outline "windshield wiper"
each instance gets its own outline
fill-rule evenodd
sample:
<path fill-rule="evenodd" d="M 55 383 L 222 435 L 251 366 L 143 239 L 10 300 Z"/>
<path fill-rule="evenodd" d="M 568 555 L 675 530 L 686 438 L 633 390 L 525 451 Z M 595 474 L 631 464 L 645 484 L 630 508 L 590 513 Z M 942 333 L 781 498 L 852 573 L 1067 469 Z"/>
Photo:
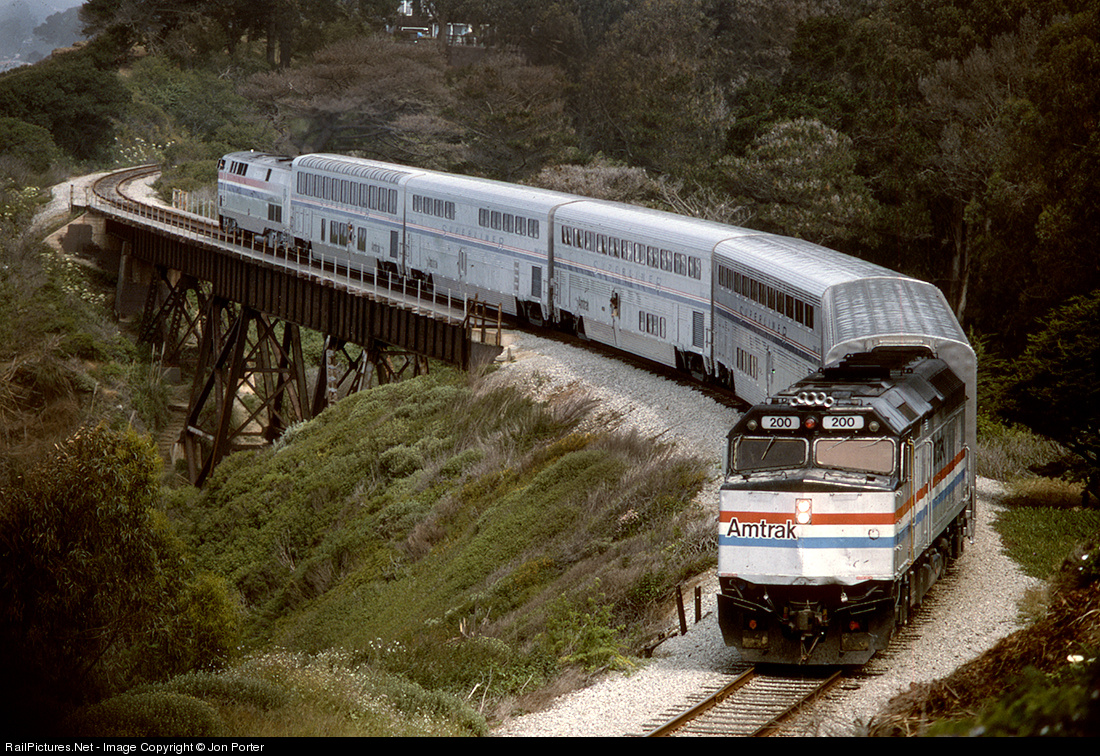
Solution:
<path fill-rule="evenodd" d="M 769 440 L 768 444 L 763 452 L 760 457 L 760 461 L 763 462 L 773 446 L 774 446 L 776 441 L 776 437 L 772 436 Z"/>

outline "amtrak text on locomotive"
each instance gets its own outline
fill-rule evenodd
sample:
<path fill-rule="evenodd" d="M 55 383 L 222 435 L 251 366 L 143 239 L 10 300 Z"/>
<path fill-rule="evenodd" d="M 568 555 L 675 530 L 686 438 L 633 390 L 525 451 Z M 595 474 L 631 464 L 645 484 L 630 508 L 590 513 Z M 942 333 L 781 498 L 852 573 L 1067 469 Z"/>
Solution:
<path fill-rule="evenodd" d="M 798 540 L 794 523 L 789 519 L 783 524 L 773 524 L 761 519 L 759 523 L 742 523 L 736 518 L 732 518 L 727 533 L 727 537 L 786 540 Z"/>

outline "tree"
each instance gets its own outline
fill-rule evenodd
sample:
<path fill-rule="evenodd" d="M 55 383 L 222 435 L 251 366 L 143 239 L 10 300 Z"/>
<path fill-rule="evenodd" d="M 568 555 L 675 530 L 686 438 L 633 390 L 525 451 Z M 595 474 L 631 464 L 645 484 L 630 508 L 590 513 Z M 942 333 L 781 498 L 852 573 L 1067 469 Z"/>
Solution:
<path fill-rule="evenodd" d="M 755 211 L 760 223 L 766 230 L 799 237 L 819 244 L 848 247 L 874 245 L 877 216 L 881 211 L 864 179 L 855 173 L 856 159 L 850 138 L 816 120 L 799 119 L 778 123 L 755 141 L 744 157 L 723 159 L 717 168 L 730 195 L 747 198 L 743 202 Z"/>
<path fill-rule="evenodd" d="M 758 78 L 736 91 L 727 147 L 734 156 L 748 158 L 778 123 L 815 122 L 843 136 L 844 146 L 833 154 L 842 158 L 843 173 L 830 180 L 843 187 L 844 193 L 867 194 L 874 200 L 875 211 L 872 218 L 863 217 L 852 227 L 853 215 L 838 228 L 841 250 L 923 278 L 936 277 L 938 251 L 926 197 L 917 190 L 930 142 L 913 116 L 919 96 L 917 81 L 929 63 L 927 52 L 914 47 L 914 34 L 885 11 L 893 6 L 875 4 L 875 12 L 844 11 L 829 15 L 812 15 L 799 25 L 782 78 L 775 85 Z M 838 218 L 822 218 L 826 224 L 835 224 Z M 717 177 L 729 181 L 728 171 Z"/>
<path fill-rule="evenodd" d="M 20 159 L 26 161 L 27 167 L 34 172 L 44 172 L 61 156 L 48 130 L 16 119 L 8 118 L 0 118 L 0 156 L 12 159 Z"/>
<path fill-rule="evenodd" d="M 610 163 L 601 156 L 583 165 L 561 164 L 546 167 L 531 181 L 532 185 L 551 190 L 588 197 L 645 206 L 655 206 L 661 198 L 661 185 L 640 168 Z"/>
<path fill-rule="evenodd" d="M 703 0 L 704 13 L 712 22 L 716 73 L 723 86 L 736 90 L 751 78 L 776 82 L 787 68 L 790 48 L 799 24 L 825 12 L 826 5 L 817 0 Z"/>
<path fill-rule="evenodd" d="M 926 108 L 916 111 L 925 114 L 931 131 L 938 134 L 938 149 L 928 155 L 933 174 L 924 184 L 944 201 L 945 229 L 953 251 L 944 291 L 957 315 L 967 310 L 970 275 L 975 243 L 981 232 L 970 227 L 971 222 L 982 223 L 982 200 L 998 169 L 1006 162 L 1010 124 L 1011 101 L 1023 90 L 1026 77 L 1032 65 L 1038 33 L 1034 19 L 1024 18 L 1018 33 L 998 36 L 989 47 L 977 47 L 962 61 L 952 59 L 937 62 L 932 72 L 919 81 Z"/>
<path fill-rule="evenodd" d="M 505 48 L 511 47 L 520 50 L 530 63 L 537 65 L 556 65 L 574 76 L 586 61 L 593 41 L 601 37 L 615 18 L 622 14 L 625 0 L 482 0 L 465 4 L 471 22 L 485 25 L 487 37 L 492 45 Z"/>
<path fill-rule="evenodd" d="M 127 82 L 134 91 L 134 103 L 139 106 L 152 106 L 154 113 L 167 115 L 173 124 L 179 127 L 188 135 L 206 141 L 213 140 L 219 132 L 239 135 L 256 130 L 255 124 L 261 120 L 257 111 L 246 99 L 237 94 L 233 84 L 211 72 L 181 69 L 162 57 L 150 57 L 135 62 Z M 139 114 L 145 109 L 133 108 L 126 124 L 130 129 L 141 125 Z M 262 149 L 265 145 L 244 143 L 236 147 Z"/>
<path fill-rule="evenodd" d="M 1094 8 L 1075 16 L 1058 18 L 1040 32 L 1031 64 L 1004 107 L 1005 146 L 981 200 L 976 246 L 980 256 L 978 273 L 982 296 L 973 298 L 982 331 L 1001 333 L 1009 345 L 1008 354 L 1021 352 L 1025 336 L 1037 319 L 1067 299 L 1100 289 L 1100 258 L 1096 253 L 1096 239 L 1100 237 L 1100 119 L 1100 9 Z"/>
<path fill-rule="evenodd" d="M 138 44 L 155 53 L 166 53 L 178 61 L 202 60 L 202 50 L 224 48 L 232 56 L 243 37 L 265 41 L 267 62 L 273 68 L 286 68 L 300 48 L 311 50 L 338 37 L 380 30 L 394 14 L 396 4 L 382 0 L 222 0 L 89 0 L 81 8 L 80 14 L 86 35 L 112 35 L 125 51 Z"/>
<path fill-rule="evenodd" d="M 710 70 L 710 30 L 698 0 L 645 0 L 620 18 L 598 49 L 584 75 L 579 109 L 592 149 L 643 167 L 682 172 L 708 161 L 723 144 L 727 122 L 724 101 Z"/>
<path fill-rule="evenodd" d="M 84 25 L 84 33 L 90 37 L 109 33 L 116 36 L 126 48 L 139 44 L 154 52 L 159 52 L 166 39 L 173 33 L 188 23 L 203 18 L 208 5 L 205 1 L 197 3 L 177 0 L 89 0 L 80 8 L 80 18 Z"/>
<path fill-rule="evenodd" d="M 573 134 L 566 112 L 566 83 L 561 71 L 554 66 L 531 66 L 515 55 L 498 54 L 452 74 L 451 79 L 455 102 L 454 110 L 465 131 L 464 141 L 470 150 L 468 172 L 516 182 L 537 172 L 545 165 L 558 162 L 571 145 Z"/>
<path fill-rule="evenodd" d="M 101 427 L 79 431 L 12 487 L 0 492 L 0 678 L 5 680 L 0 708 L 23 730 L 46 725 L 72 705 L 111 694 L 142 680 L 154 679 L 225 659 L 235 640 L 225 626 L 225 612 L 207 578 L 196 579 L 163 514 L 155 509 L 160 461 L 151 443 L 131 430 L 117 432 Z M 189 607 L 207 607 L 189 614 Z"/>
<path fill-rule="evenodd" d="M 930 0 L 918 3 L 871 3 L 847 12 L 811 17 L 799 26 L 783 79 L 772 87 L 759 81 L 737 91 L 729 148 L 739 156 L 776 122 L 811 118 L 851 138 L 854 167 L 880 206 L 877 247 L 859 251 L 860 255 L 939 285 L 960 317 L 972 321 L 985 333 L 1003 332 L 1018 340 L 1034 319 L 1067 293 L 1082 293 L 1098 286 L 1094 253 L 1083 240 L 1096 237 L 1096 164 L 1087 145 L 1097 109 L 1095 8 L 1066 20 L 1056 14 L 1089 6 L 1084 0 Z M 1057 239 L 1058 250 L 1045 243 Z"/>
<path fill-rule="evenodd" d="M 461 130 L 442 113 L 453 104 L 453 95 L 446 85 L 446 58 L 436 45 L 404 45 L 382 36 L 346 39 L 328 46 L 317 54 L 311 63 L 289 70 L 258 75 L 245 84 L 244 94 L 269 111 L 274 121 L 282 127 L 286 139 L 300 152 L 325 151 L 362 154 L 370 157 L 432 167 L 444 167 L 453 163 Z"/>
<path fill-rule="evenodd" d="M 1100 384 L 1096 377 L 1100 374 L 1100 289 L 1088 295 L 1077 297 L 1051 312 L 1044 320 L 1042 329 L 1029 339 L 1027 348 L 1018 361 L 1018 380 L 1008 389 L 1005 412 L 1007 418 L 1017 421 L 1058 442 L 1082 458 L 1087 466 L 1087 489 L 1095 499 L 1100 498 Z"/>
<path fill-rule="evenodd" d="M 114 118 L 129 103 L 129 96 L 116 73 L 98 69 L 89 57 L 78 53 L 68 53 L 33 66 L 23 67 L 0 76 L 0 117 L 13 118 L 47 129 L 58 146 L 77 159 L 84 160 L 102 157 L 114 143 Z"/>

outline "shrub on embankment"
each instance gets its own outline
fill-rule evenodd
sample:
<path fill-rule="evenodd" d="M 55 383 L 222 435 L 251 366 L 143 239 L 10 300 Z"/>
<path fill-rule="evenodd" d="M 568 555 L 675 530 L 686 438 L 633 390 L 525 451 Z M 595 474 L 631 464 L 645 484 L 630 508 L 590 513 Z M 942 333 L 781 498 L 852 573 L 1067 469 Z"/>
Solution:
<path fill-rule="evenodd" d="M 398 675 L 425 690 L 458 695 L 476 703 L 483 712 L 546 683 L 568 666 L 592 669 L 623 663 L 651 629 L 649 612 L 680 578 L 706 567 L 714 558 L 712 517 L 692 502 L 704 479 L 706 463 L 634 434 L 604 431 L 591 398 L 567 389 L 545 403 L 535 402 L 510 385 L 490 379 L 472 383 L 453 371 L 440 368 L 430 375 L 369 390 L 341 401 L 314 421 L 293 428 L 271 451 L 230 456 L 201 493 L 177 492 L 169 510 L 201 566 L 226 577 L 242 596 L 249 647 L 261 656 L 278 648 L 305 655 L 340 652 L 346 670 L 370 668 L 372 673 Z"/>

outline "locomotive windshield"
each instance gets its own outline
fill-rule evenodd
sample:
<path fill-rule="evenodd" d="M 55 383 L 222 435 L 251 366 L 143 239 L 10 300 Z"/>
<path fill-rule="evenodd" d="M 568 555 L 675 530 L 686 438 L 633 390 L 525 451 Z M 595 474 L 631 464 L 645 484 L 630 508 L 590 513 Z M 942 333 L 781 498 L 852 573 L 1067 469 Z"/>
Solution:
<path fill-rule="evenodd" d="M 893 440 L 886 438 L 819 438 L 814 445 L 814 464 L 818 467 L 885 475 L 893 473 L 895 461 L 895 446 Z"/>
<path fill-rule="evenodd" d="M 734 449 L 733 469 L 739 472 L 748 472 L 766 470 L 800 468 L 806 465 L 808 457 L 808 442 L 802 438 L 756 437 L 742 437 L 737 442 Z"/>
<path fill-rule="evenodd" d="M 781 437 L 757 437 L 743 436 L 738 438 L 732 449 L 732 470 L 738 473 L 746 473 L 804 468 L 810 465 L 817 468 L 877 475 L 888 475 L 894 472 L 896 464 L 896 446 L 894 440 L 880 437 L 872 438 L 849 437 L 843 438 L 819 438 L 814 440 L 812 460 L 809 453 L 809 441 L 803 438 Z"/>

